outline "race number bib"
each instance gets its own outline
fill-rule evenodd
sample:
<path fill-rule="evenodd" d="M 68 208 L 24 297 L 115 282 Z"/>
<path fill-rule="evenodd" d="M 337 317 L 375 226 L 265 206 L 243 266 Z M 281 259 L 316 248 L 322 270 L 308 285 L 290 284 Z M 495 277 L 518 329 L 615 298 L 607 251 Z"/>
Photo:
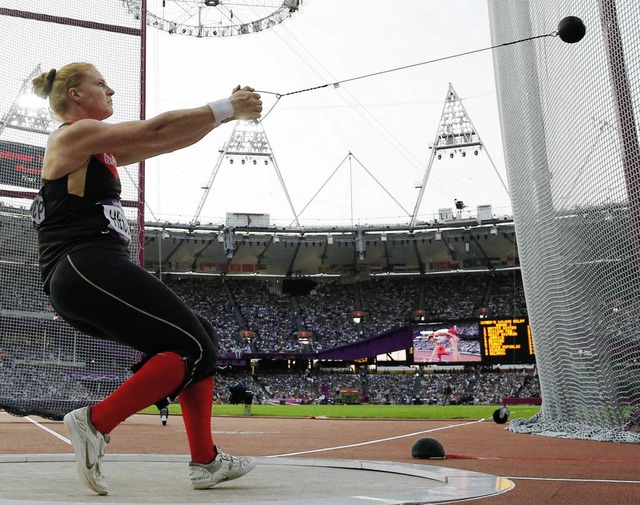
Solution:
<path fill-rule="evenodd" d="M 106 201 L 101 203 L 103 207 L 104 214 L 108 222 L 108 229 L 122 242 L 127 246 L 131 240 L 131 231 L 123 209 L 119 201 Z"/>

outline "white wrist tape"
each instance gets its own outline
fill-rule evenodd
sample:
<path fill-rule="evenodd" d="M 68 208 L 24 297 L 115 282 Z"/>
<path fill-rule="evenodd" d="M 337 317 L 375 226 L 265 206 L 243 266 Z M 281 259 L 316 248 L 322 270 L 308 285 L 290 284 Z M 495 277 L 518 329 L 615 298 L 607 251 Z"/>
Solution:
<path fill-rule="evenodd" d="M 215 121 L 215 126 L 219 125 L 226 119 L 233 117 L 234 112 L 232 104 L 230 98 L 225 98 L 211 102 L 207 104 L 213 112 Z"/>

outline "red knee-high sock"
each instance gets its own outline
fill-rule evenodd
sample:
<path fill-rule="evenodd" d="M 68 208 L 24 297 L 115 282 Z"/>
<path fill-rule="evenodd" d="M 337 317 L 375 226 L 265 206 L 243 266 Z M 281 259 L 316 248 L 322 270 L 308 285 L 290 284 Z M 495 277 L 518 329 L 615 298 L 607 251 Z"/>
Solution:
<path fill-rule="evenodd" d="M 215 458 L 216 453 L 211 431 L 211 419 L 213 400 L 213 377 L 208 377 L 196 383 L 184 388 L 178 397 L 181 408 L 189 444 L 192 461 L 205 464 L 210 462 Z"/>
<path fill-rule="evenodd" d="M 166 352 L 155 355 L 108 397 L 95 405 L 91 409 L 91 420 L 97 430 L 104 434 L 110 433 L 115 427 L 126 419 L 140 410 L 154 404 L 177 390 L 185 380 L 186 373 L 185 364 L 182 356 L 172 352 Z"/>

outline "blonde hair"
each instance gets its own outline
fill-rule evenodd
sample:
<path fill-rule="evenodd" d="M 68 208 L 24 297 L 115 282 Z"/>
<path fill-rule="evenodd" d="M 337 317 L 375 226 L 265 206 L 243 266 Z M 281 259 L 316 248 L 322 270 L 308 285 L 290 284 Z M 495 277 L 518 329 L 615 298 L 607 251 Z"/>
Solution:
<path fill-rule="evenodd" d="M 85 73 L 90 70 L 95 68 L 92 64 L 81 62 L 77 62 L 66 65 L 59 70 L 52 69 L 39 75 L 32 80 L 34 93 L 41 98 L 49 98 L 50 107 L 53 112 L 59 119 L 63 118 L 68 109 L 67 97 L 69 89 L 79 86 L 85 77 Z"/>

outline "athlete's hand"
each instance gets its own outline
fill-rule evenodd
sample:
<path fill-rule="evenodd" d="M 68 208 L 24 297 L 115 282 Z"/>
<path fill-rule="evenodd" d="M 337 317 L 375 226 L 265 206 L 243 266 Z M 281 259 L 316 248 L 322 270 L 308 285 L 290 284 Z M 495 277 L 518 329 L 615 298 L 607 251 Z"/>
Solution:
<path fill-rule="evenodd" d="M 251 119 L 257 119 L 260 117 L 262 110 L 262 102 L 259 94 L 255 92 L 254 88 L 247 86 L 241 88 L 239 85 L 234 88 L 230 98 L 234 112 L 233 119 L 238 119 L 242 120 Z"/>

